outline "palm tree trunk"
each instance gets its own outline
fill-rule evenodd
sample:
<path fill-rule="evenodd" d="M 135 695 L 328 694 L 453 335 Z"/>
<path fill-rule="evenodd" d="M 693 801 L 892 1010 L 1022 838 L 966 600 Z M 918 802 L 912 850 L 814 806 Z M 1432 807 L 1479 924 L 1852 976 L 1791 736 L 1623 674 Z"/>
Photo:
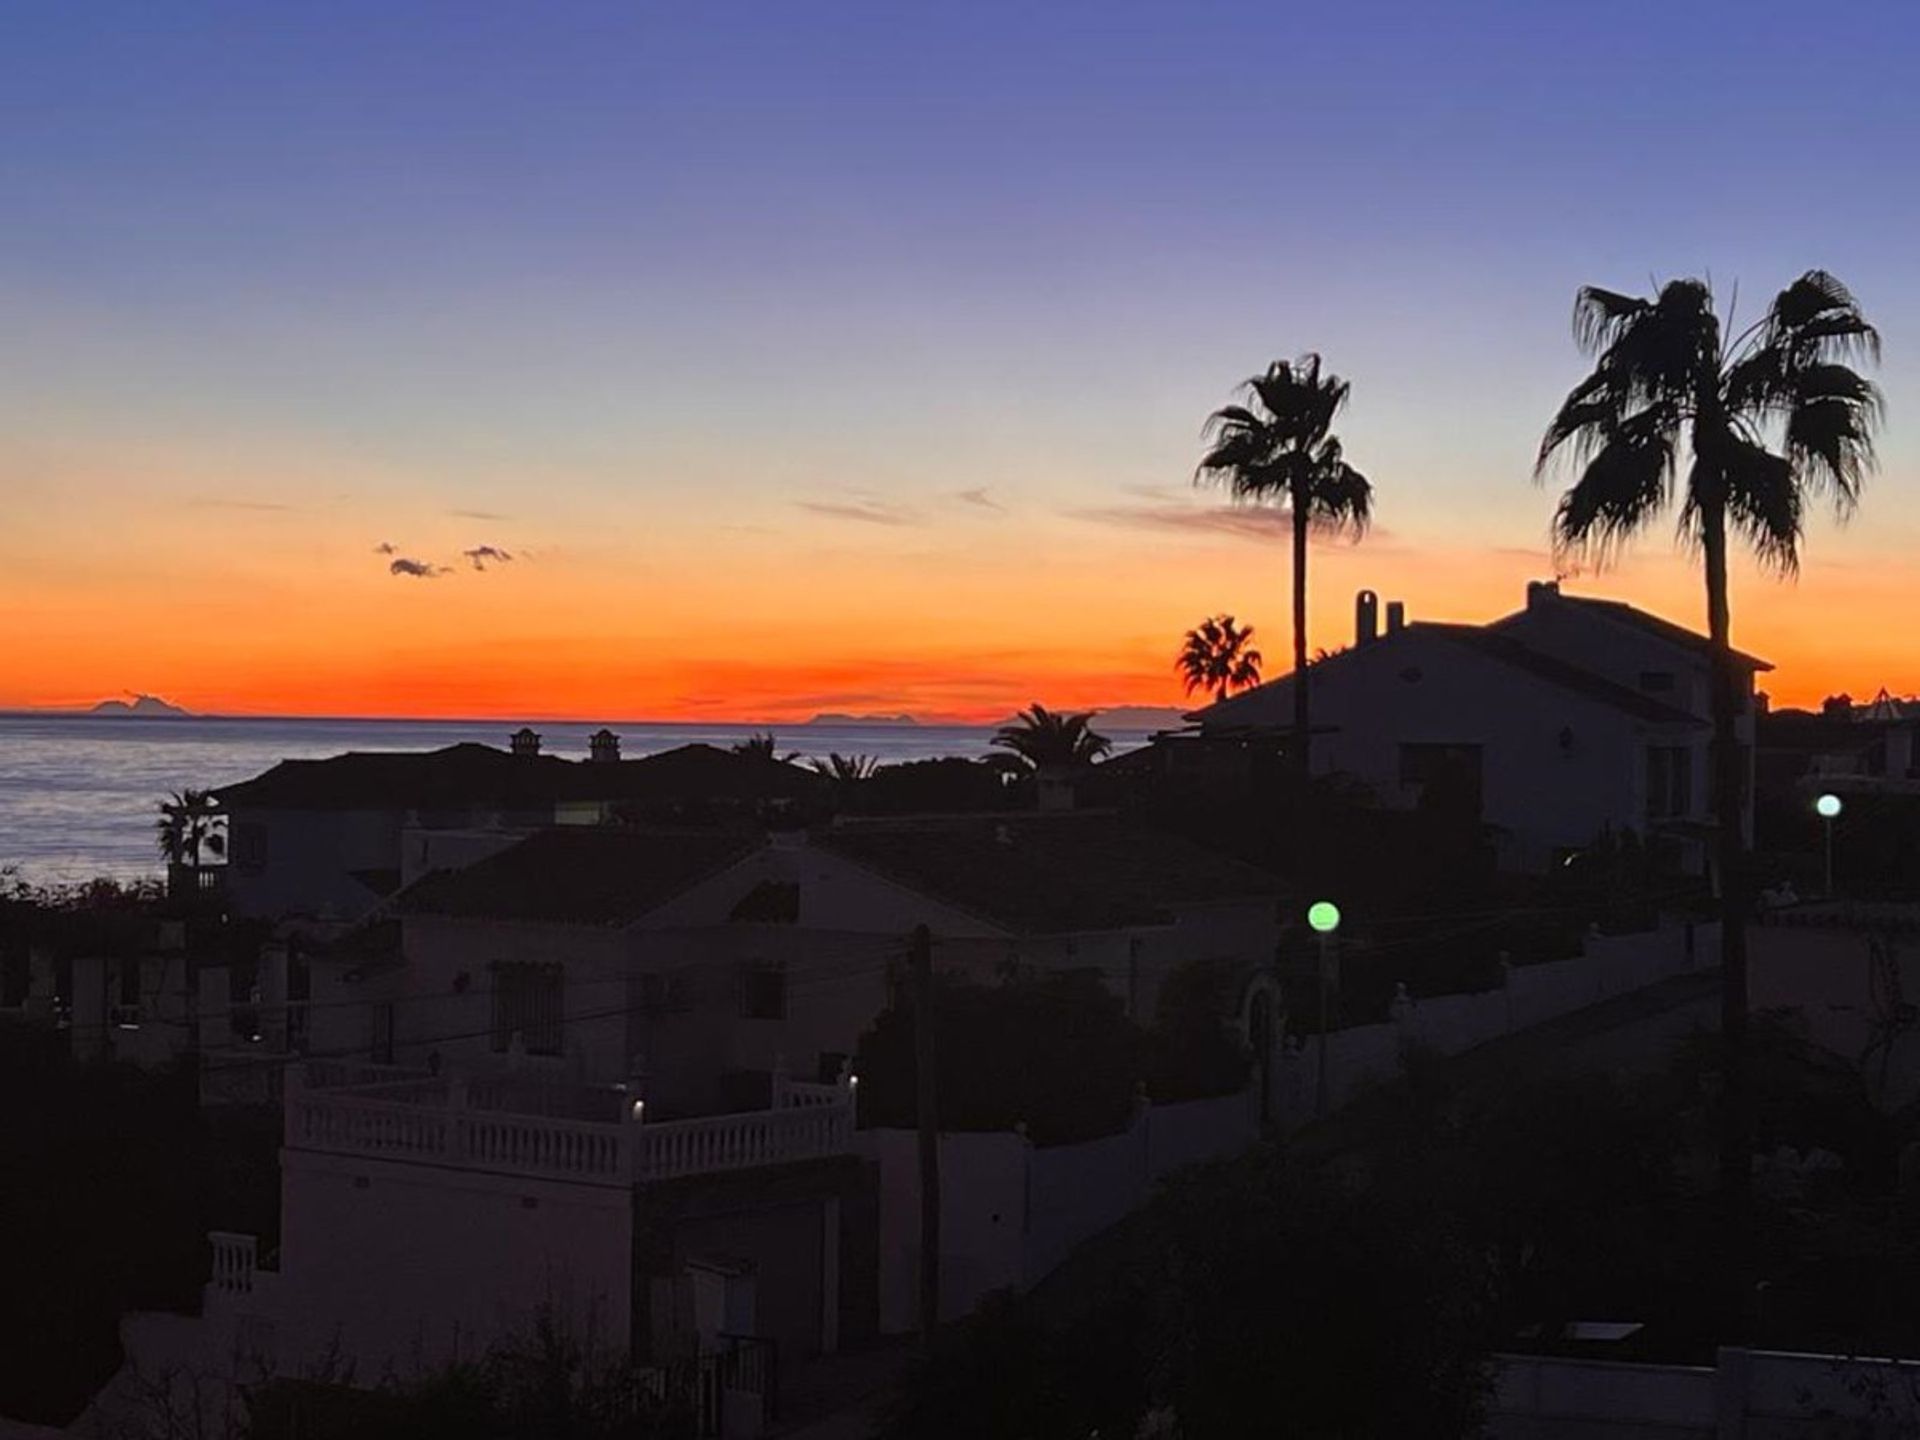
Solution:
<path fill-rule="evenodd" d="M 1293 743 L 1295 771 L 1301 797 L 1305 795 L 1310 774 L 1309 679 L 1307 660 L 1307 584 L 1308 534 L 1307 511 L 1297 488 L 1291 496 L 1292 514 L 1292 622 L 1294 689 Z"/>
<path fill-rule="evenodd" d="M 1720 1150 L 1721 1185 L 1733 1220 L 1742 1230 L 1750 1207 L 1752 1119 L 1748 1056 L 1748 986 L 1746 932 L 1746 877 L 1743 802 L 1747 778 L 1736 731 L 1742 696 L 1731 651 L 1724 505 L 1703 506 L 1701 520 L 1712 664 L 1711 714 L 1717 863 L 1720 893 L 1722 988 L 1721 1020 L 1725 1073 Z"/>

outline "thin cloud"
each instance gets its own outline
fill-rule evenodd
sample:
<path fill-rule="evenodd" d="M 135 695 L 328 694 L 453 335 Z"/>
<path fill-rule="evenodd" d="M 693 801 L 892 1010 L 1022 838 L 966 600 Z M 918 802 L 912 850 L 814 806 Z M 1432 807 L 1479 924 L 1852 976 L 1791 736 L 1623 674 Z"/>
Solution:
<path fill-rule="evenodd" d="M 186 502 L 193 507 L 232 510 L 260 513 L 286 513 L 294 511 L 297 507 L 283 503 L 219 497 L 195 497 Z"/>
<path fill-rule="evenodd" d="M 391 556 L 397 554 L 397 547 L 390 542 L 383 542 L 374 547 L 374 553 L 384 555 Z"/>
<path fill-rule="evenodd" d="M 993 499 L 988 488 L 980 487 L 957 491 L 954 498 L 967 505 L 1002 513 L 1005 512 L 1006 507 Z"/>
<path fill-rule="evenodd" d="M 467 509 L 452 509 L 447 512 L 451 517 L 487 522 L 500 522 L 508 520 L 509 516 L 503 514 L 481 510 Z"/>
<path fill-rule="evenodd" d="M 461 552 L 475 570 L 485 572 L 488 562 L 497 563 L 511 562 L 514 558 L 512 554 L 489 544 L 483 544 Z"/>
<path fill-rule="evenodd" d="M 389 566 L 389 573 L 394 576 L 424 579 L 433 579 L 450 572 L 445 567 L 407 557 L 400 557 L 392 560 Z"/>
<path fill-rule="evenodd" d="M 828 517 L 888 526 L 909 526 L 919 523 L 919 517 L 912 512 L 879 501 L 801 501 L 795 502 L 800 508 Z"/>
<path fill-rule="evenodd" d="M 1270 543 L 1291 535 L 1291 512 L 1274 506 L 1209 504 L 1160 493 L 1136 491 L 1143 498 L 1129 503 L 1072 509 L 1065 512 L 1070 518 L 1117 527 L 1200 536 L 1212 535 Z M 1377 544 L 1389 537 L 1377 529 L 1369 529 L 1367 538 Z"/>

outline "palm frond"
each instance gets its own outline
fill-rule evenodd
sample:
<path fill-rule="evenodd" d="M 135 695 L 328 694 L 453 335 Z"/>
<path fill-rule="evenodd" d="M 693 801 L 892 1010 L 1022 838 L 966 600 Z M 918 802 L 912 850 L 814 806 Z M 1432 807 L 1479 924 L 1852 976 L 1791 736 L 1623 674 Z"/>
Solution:
<path fill-rule="evenodd" d="M 1796 406 L 1787 421 L 1785 441 L 1788 459 L 1797 475 L 1831 494 L 1837 513 L 1844 517 L 1854 508 L 1865 479 L 1875 464 L 1873 425 L 1874 410 L 1840 398 L 1818 398 Z"/>
<path fill-rule="evenodd" d="M 1572 327 L 1575 340 L 1584 353 L 1597 354 L 1613 343 L 1624 326 L 1649 308 L 1646 300 L 1594 286 L 1585 286 L 1577 293 L 1574 305 Z"/>
<path fill-rule="evenodd" d="M 1318 533 L 1334 536 L 1349 536 L 1357 540 L 1365 534 L 1371 520 L 1372 486 L 1365 476 L 1344 461 L 1339 440 L 1329 437 L 1316 456 L 1311 480 L 1300 489 L 1304 495 L 1309 525 Z"/>
<path fill-rule="evenodd" d="M 1865 320 L 1857 301 L 1848 288 L 1826 270 L 1809 270 L 1779 293 L 1769 311 L 1766 343 L 1799 350 L 1804 346 L 1810 358 L 1829 359 L 1861 358 L 1879 361 L 1881 344 L 1877 330 Z"/>
<path fill-rule="evenodd" d="M 1803 494 L 1791 461 L 1749 441 L 1736 439 L 1724 449 L 1719 466 L 1719 481 L 1724 491 L 1727 519 L 1731 528 L 1748 544 L 1763 567 L 1788 576 L 1798 571 L 1798 549 L 1803 530 Z M 1690 497 L 1698 496 L 1703 486 L 1690 486 Z M 1695 511 L 1694 500 L 1690 498 L 1688 513 Z"/>
<path fill-rule="evenodd" d="M 1675 440 L 1671 432 L 1651 419 L 1622 427 L 1605 440 L 1584 466 L 1579 478 L 1561 499 L 1552 525 L 1556 555 L 1590 559 L 1605 564 L 1620 544 L 1651 523 L 1670 501 L 1675 469 Z"/>

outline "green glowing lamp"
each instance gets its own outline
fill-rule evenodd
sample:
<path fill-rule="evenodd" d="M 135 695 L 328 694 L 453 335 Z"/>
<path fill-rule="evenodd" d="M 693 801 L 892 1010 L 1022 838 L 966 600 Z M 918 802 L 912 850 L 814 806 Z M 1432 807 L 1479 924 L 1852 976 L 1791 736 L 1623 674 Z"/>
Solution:
<path fill-rule="evenodd" d="M 1307 920 L 1310 927 L 1319 934 L 1330 934 L 1337 930 L 1341 920 L 1341 914 L 1337 906 L 1332 901 L 1316 901 L 1307 909 Z"/>

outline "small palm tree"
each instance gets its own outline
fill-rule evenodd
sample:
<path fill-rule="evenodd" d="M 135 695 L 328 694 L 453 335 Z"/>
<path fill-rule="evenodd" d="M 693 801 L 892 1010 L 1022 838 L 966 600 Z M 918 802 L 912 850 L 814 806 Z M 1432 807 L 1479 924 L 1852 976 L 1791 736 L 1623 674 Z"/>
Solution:
<path fill-rule="evenodd" d="M 1596 359 L 1592 373 L 1571 391 L 1548 428 L 1538 454 L 1536 477 L 1561 455 L 1570 460 L 1577 477 L 1560 500 L 1552 526 L 1557 549 L 1602 560 L 1667 511 L 1685 457 L 1678 530 L 1703 561 L 1713 680 L 1711 696 L 1718 862 L 1722 904 L 1722 1030 L 1728 1056 L 1727 1127 L 1722 1136 L 1722 1181 L 1738 1205 L 1748 1192 L 1750 1138 L 1744 1052 L 1747 1023 L 1743 796 L 1747 778 L 1735 726 L 1742 707 L 1730 638 L 1728 544 L 1730 531 L 1777 574 L 1795 573 L 1808 493 L 1824 492 L 1845 517 L 1875 459 L 1873 441 L 1882 403 L 1878 389 L 1845 362 L 1878 355 L 1878 336 L 1845 286 L 1824 271 L 1812 270 L 1779 292 L 1762 318 L 1728 341 L 1708 284 L 1694 279 L 1670 281 L 1651 300 L 1587 286 L 1578 293 L 1572 323 L 1577 344 Z"/>
<path fill-rule="evenodd" d="M 1014 722 L 999 729 L 989 744 L 1010 751 L 1033 770 L 1075 767 L 1092 763 L 1111 750 L 1113 742 L 1090 729 L 1091 713 L 1052 712 L 1037 702 L 1017 715 Z"/>
<path fill-rule="evenodd" d="M 155 823 L 157 846 L 169 865 L 199 869 L 204 855 L 224 857 L 226 846 L 224 813 L 220 811 L 217 800 L 207 791 L 188 789 L 174 793 L 159 805 L 160 814 Z"/>
<path fill-rule="evenodd" d="M 1331 423 L 1349 398 L 1349 383 L 1323 370 L 1320 356 L 1310 353 L 1293 362 L 1277 361 L 1244 385 L 1248 404 L 1226 406 L 1210 416 L 1205 432 L 1210 447 L 1196 468 L 1196 483 L 1224 483 L 1236 501 L 1270 504 L 1285 501 L 1292 521 L 1293 735 L 1294 766 L 1303 788 L 1310 770 L 1309 681 L 1306 633 L 1308 541 L 1311 532 L 1360 538 L 1371 520 L 1372 484 L 1345 461 L 1342 443 L 1331 432 Z"/>
<path fill-rule="evenodd" d="M 853 785 L 870 779 L 878 767 L 878 762 L 871 756 L 845 756 L 832 752 L 825 760 L 817 758 L 812 761 L 812 768 L 818 773 L 844 786 Z"/>
<path fill-rule="evenodd" d="M 783 755 L 778 753 L 776 737 L 771 733 L 755 733 L 745 740 L 737 742 L 731 747 L 732 753 L 750 758 L 789 763 L 798 757 L 793 751 Z"/>
<path fill-rule="evenodd" d="M 1260 651 L 1252 647 L 1253 627 L 1238 627 L 1232 614 L 1212 616 L 1187 632 L 1174 666 L 1183 678 L 1187 695 L 1200 691 L 1211 692 L 1217 701 L 1224 701 L 1233 690 L 1258 686 L 1263 657 Z"/>

